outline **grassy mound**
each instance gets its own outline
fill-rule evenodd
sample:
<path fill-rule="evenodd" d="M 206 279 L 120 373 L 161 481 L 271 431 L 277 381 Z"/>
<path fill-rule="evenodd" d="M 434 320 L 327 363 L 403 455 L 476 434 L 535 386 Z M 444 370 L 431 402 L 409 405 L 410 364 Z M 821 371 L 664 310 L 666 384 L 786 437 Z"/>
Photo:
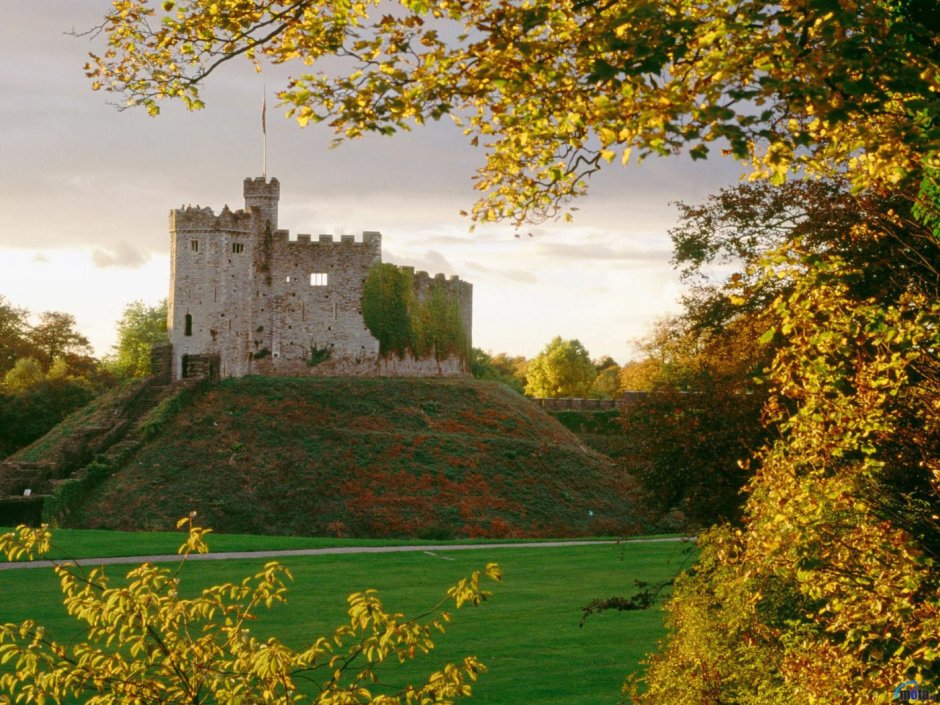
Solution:
<path fill-rule="evenodd" d="M 518 394 L 496 383 L 432 379 L 295 379 L 243 378 L 204 388 L 113 476 L 105 480 L 67 521 L 72 526 L 126 529 L 166 528 L 181 515 L 196 509 L 205 524 L 230 533 L 442 538 L 461 536 L 564 536 L 624 533 L 638 530 L 628 498 L 632 483 L 603 457 L 586 449 L 570 431 Z"/>

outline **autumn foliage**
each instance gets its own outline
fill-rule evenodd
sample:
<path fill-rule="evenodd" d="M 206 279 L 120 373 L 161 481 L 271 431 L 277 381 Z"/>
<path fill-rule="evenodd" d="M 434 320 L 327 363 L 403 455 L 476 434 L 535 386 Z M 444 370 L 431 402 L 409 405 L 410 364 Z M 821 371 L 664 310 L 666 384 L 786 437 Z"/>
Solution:
<path fill-rule="evenodd" d="M 289 0 L 167 0 L 160 5 L 146 0 L 120 0 L 97 29 L 106 36 L 106 47 L 94 53 L 85 68 L 94 88 L 113 92 L 156 115 L 164 100 L 179 99 L 192 109 L 202 108 L 201 85 L 222 63 L 243 56 L 255 64 L 295 62 L 298 70 L 279 96 L 301 125 L 322 120 L 343 137 L 390 133 L 448 115 L 487 155 L 474 184 L 482 195 L 473 212 L 478 220 L 537 220 L 558 215 L 566 198 L 586 192 L 586 178 L 609 162 L 687 151 L 695 159 L 705 158 L 713 148 L 751 162 L 755 173 L 781 180 L 789 173 L 805 171 L 825 176 L 848 172 L 856 186 L 897 184 L 916 174 L 926 152 L 936 151 L 936 35 L 937 13 L 930 2 L 833 2 L 826 0 L 728 3 L 724 0 L 612 2 L 405 0 L 387 8 L 377 1 Z"/>
<path fill-rule="evenodd" d="M 881 204 L 825 247 L 795 238 L 763 254 L 759 276 L 740 295 L 788 281 L 769 306 L 770 328 L 763 339 L 777 349 L 768 370 L 770 396 L 765 412 L 775 429 L 756 456 L 741 528 L 722 527 L 703 537 L 701 562 L 681 580 L 668 607 L 672 636 L 651 662 L 644 686 L 634 685 L 633 702 L 646 705 L 672 702 L 672 687 L 679 682 L 693 702 L 814 703 L 836 695 L 844 703 L 888 702 L 895 685 L 911 679 L 930 685 L 938 678 L 940 610 L 940 523 L 940 467 L 937 456 L 940 427 L 940 316 L 935 265 L 940 259 L 940 247 L 927 229 L 904 215 L 903 206 Z M 855 202 L 862 209 L 877 205 L 865 199 Z"/>

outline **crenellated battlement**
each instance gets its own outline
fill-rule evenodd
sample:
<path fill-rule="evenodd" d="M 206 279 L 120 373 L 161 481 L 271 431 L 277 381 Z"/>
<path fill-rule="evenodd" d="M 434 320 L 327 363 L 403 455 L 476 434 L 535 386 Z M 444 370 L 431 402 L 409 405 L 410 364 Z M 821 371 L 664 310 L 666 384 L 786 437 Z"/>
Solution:
<path fill-rule="evenodd" d="M 170 212 L 170 218 L 169 227 L 171 232 L 199 232 L 232 231 L 242 233 L 250 233 L 255 229 L 253 213 L 242 210 L 233 211 L 226 205 L 218 215 L 211 208 L 197 206 L 181 207 Z"/>
<path fill-rule="evenodd" d="M 245 202 L 245 209 L 249 211 L 253 210 L 258 212 L 260 216 L 262 227 L 270 227 L 272 231 L 278 229 L 278 207 L 280 191 L 279 181 L 273 177 L 269 182 L 263 177 L 245 178 L 243 191 Z"/>
<path fill-rule="evenodd" d="M 415 286 L 417 290 L 423 290 L 429 288 L 432 283 L 440 285 L 443 284 L 449 288 L 454 289 L 463 286 L 470 286 L 467 282 L 462 281 L 457 275 L 448 276 L 442 273 L 438 273 L 432 276 L 427 271 L 419 271 L 415 272 L 413 267 L 403 266 L 401 270 L 412 273 Z"/>
<path fill-rule="evenodd" d="M 244 179 L 243 194 L 246 199 L 253 198 L 272 198 L 279 201 L 280 187 L 279 182 L 277 178 L 273 178 L 268 181 L 263 177 L 249 177 Z"/>
<path fill-rule="evenodd" d="M 274 234 L 276 238 L 285 240 L 293 246 L 302 245 L 308 245 L 315 246 L 326 245 L 332 246 L 341 245 L 366 245 L 372 247 L 381 247 L 381 242 L 382 238 L 381 233 L 370 231 L 364 231 L 361 237 L 358 241 L 354 235 L 341 235 L 339 241 L 333 235 L 327 234 L 319 234 L 316 240 L 309 234 L 298 234 L 296 240 L 290 240 L 288 231 L 278 231 Z"/>
<path fill-rule="evenodd" d="M 299 233 L 295 239 L 291 239 L 289 230 L 277 230 L 270 234 L 270 240 L 273 244 L 290 248 L 311 248 L 315 251 L 319 248 L 342 248 L 346 247 L 365 248 L 376 254 L 380 254 L 382 238 L 381 233 L 366 230 L 359 239 L 352 235 L 341 235 L 338 240 L 334 235 L 321 234 L 315 238 L 310 234 Z"/>

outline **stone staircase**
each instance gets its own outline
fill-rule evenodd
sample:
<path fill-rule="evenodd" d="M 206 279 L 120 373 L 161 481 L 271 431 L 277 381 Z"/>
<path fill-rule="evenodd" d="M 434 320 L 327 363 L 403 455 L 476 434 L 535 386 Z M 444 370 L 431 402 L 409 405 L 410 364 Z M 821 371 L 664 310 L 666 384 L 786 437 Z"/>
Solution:
<path fill-rule="evenodd" d="M 149 378 L 111 413 L 100 415 L 87 425 L 75 430 L 57 446 L 49 450 L 46 458 L 39 462 L 18 460 L 14 456 L 0 463 L 0 525 L 37 524 L 42 520 L 44 501 L 63 484 L 72 481 L 88 463 L 99 457 L 122 457 L 136 449 L 142 441 L 134 432 L 148 412 L 164 398 L 178 390 L 162 375 Z"/>

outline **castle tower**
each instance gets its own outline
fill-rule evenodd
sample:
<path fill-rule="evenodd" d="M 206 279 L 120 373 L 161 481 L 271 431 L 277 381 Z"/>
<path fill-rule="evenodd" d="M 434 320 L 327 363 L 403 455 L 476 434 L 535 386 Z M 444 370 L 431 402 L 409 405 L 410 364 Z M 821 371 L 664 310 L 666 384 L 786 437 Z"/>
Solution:
<path fill-rule="evenodd" d="M 262 232 L 269 222 L 271 232 L 277 231 L 278 227 L 279 182 L 275 177 L 268 181 L 263 177 L 245 178 L 244 183 L 244 194 L 246 210 L 255 209 L 261 213 L 261 220 Z"/>
<path fill-rule="evenodd" d="M 203 375 L 240 376 L 248 373 L 252 314 L 251 292 L 255 278 L 254 255 L 259 239 L 260 220 L 255 212 L 232 211 L 225 207 L 217 216 L 210 208 L 196 207 L 177 208 L 170 213 L 171 284 L 169 293 L 168 336 L 173 348 L 173 378 Z"/>

